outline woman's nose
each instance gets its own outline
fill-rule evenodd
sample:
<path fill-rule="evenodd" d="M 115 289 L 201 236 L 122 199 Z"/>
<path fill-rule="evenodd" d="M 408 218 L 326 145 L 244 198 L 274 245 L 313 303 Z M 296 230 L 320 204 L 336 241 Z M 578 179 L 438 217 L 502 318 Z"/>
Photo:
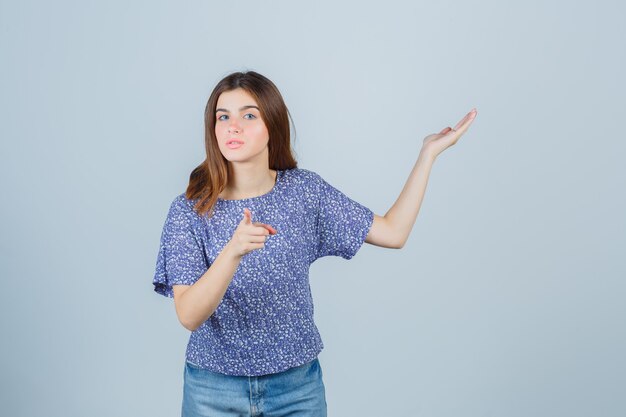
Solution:
<path fill-rule="evenodd" d="M 228 129 L 229 133 L 237 133 L 241 131 L 240 126 L 236 123 L 234 122 L 230 124 Z"/>

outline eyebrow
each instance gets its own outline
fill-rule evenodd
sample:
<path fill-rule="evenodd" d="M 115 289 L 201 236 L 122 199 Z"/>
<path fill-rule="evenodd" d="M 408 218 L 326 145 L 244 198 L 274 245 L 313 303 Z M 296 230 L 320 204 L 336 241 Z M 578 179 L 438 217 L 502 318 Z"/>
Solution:
<path fill-rule="evenodd" d="M 242 111 L 250 108 L 254 108 L 260 111 L 258 107 L 253 105 L 247 105 L 242 107 L 238 110 Z M 229 113 L 229 112 L 227 109 L 219 108 L 214 112 L 218 113 L 217 112 L 221 111 Z"/>

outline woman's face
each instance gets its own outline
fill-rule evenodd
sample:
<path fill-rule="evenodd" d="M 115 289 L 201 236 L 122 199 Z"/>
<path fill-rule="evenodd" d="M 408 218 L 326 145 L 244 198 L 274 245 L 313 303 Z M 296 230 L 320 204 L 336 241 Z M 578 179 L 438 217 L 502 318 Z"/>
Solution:
<path fill-rule="evenodd" d="M 268 162 L 269 154 L 268 147 L 269 133 L 261 117 L 258 105 L 251 95 L 241 88 L 224 92 L 218 98 L 216 109 L 215 133 L 221 153 L 228 161 L 235 162 L 251 161 Z"/>

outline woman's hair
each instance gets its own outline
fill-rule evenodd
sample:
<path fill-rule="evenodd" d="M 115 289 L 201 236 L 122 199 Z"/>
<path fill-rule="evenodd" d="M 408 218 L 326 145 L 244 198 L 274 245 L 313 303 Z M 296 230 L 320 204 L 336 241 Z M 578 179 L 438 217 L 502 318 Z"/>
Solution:
<path fill-rule="evenodd" d="M 276 170 L 292 169 L 297 167 L 297 162 L 292 153 L 289 120 L 291 116 L 279 91 L 272 81 L 257 72 L 251 71 L 233 73 L 220 80 L 209 97 L 205 110 L 205 139 L 206 159 L 192 171 L 186 193 L 188 199 L 199 199 L 194 205 L 195 211 L 202 216 L 207 215 L 212 216 L 214 207 L 220 194 L 228 183 L 228 162 L 220 152 L 215 133 L 216 114 L 215 114 L 218 98 L 224 92 L 241 88 L 251 95 L 258 104 L 261 118 L 265 124 L 269 134 L 268 148 L 269 154 L 269 168 Z"/>

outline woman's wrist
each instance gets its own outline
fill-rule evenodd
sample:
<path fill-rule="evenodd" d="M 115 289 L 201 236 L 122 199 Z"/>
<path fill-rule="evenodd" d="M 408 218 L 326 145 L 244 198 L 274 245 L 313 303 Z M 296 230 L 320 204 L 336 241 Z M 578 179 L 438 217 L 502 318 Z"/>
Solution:
<path fill-rule="evenodd" d="M 437 155 L 427 147 L 423 146 L 420 151 L 418 158 L 418 160 L 420 160 L 428 162 L 432 164 L 436 159 Z"/>
<path fill-rule="evenodd" d="M 232 242 L 232 240 L 229 240 L 229 241 L 224 247 L 222 251 L 226 257 L 232 260 L 239 261 L 241 260 L 242 256 L 241 254 L 237 253 Z"/>

